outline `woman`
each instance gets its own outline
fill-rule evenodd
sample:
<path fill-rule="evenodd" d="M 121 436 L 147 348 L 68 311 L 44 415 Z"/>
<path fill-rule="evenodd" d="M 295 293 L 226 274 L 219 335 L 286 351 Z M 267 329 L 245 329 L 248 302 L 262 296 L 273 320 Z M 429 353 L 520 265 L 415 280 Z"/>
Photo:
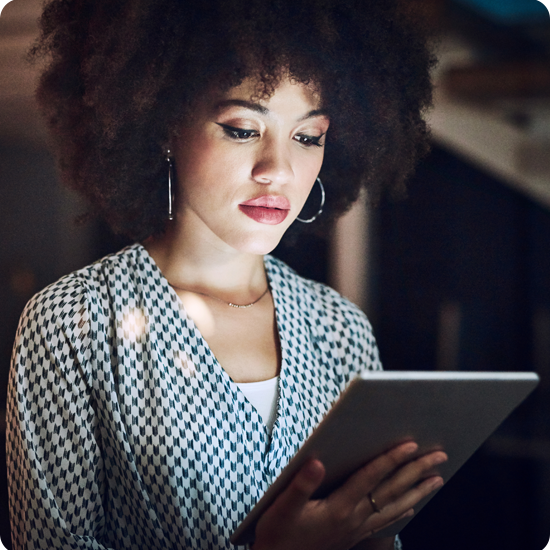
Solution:
<path fill-rule="evenodd" d="M 311 432 L 353 376 L 365 369 L 381 368 L 369 323 L 358 309 L 327 287 L 301 278 L 269 254 L 295 219 L 322 224 L 344 211 L 357 196 L 361 184 L 399 188 L 426 146 L 426 129 L 420 113 L 430 100 L 429 56 L 420 35 L 391 2 L 291 1 L 179 2 L 175 0 L 51 0 L 42 16 L 42 36 L 34 54 L 49 53 L 52 59 L 41 80 L 37 96 L 49 120 L 64 181 L 88 197 L 96 214 L 104 216 L 115 230 L 136 240 L 136 244 L 58 281 L 33 298 L 23 314 L 16 341 L 10 385 L 8 453 L 14 548 L 230 548 L 229 536 Z M 443 483 L 429 472 L 447 456 L 436 452 L 410 462 L 417 445 L 408 442 L 359 469 L 341 489 L 322 501 L 310 498 L 325 473 L 319 460 L 308 462 L 258 524 L 254 549 L 302 549 L 393 548 L 399 540 L 373 538 L 372 534 L 411 512 L 416 503 Z"/>

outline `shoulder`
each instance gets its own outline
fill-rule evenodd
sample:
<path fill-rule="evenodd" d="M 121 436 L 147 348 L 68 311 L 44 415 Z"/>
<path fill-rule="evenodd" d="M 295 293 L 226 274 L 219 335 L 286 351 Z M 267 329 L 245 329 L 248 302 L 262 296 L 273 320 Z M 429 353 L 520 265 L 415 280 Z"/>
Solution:
<path fill-rule="evenodd" d="M 91 365 L 96 359 L 100 361 L 108 355 L 109 344 L 114 328 L 115 309 L 127 306 L 136 294 L 133 279 L 147 277 L 145 264 L 140 268 L 140 263 L 147 263 L 147 257 L 138 245 L 134 245 L 61 278 L 38 293 L 28 302 L 21 316 L 14 346 L 13 362 L 21 372 L 34 371 L 46 375 L 53 367 L 72 379 L 78 379 L 76 365 L 80 365 L 85 377 L 89 379 Z"/>
<path fill-rule="evenodd" d="M 140 252 L 139 245 L 133 245 L 119 252 L 105 257 L 90 265 L 64 276 L 37 293 L 27 304 L 21 317 L 19 333 L 25 329 L 35 332 L 42 332 L 46 339 L 61 330 L 68 339 L 81 339 L 90 328 L 92 324 L 101 323 L 101 319 L 109 315 L 108 311 L 114 299 L 124 300 L 135 278 L 147 277 L 146 260 Z"/>
<path fill-rule="evenodd" d="M 109 255 L 87 266 L 62 277 L 39 292 L 27 304 L 26 311 L 37 311 L 46 316 L 56 313 L 70 312 L 87 297 L 97 298 L 118 280 L 128 275 L 129 271 L 134 271 L 136 262 L 136 244 L 114 254 Z"/>
<path fill-rule="evenodd" d="M 344 297 L 335 290 L 324 284 L 301 277 L 292 269 L 283 262 L 269 255 L 266 259 L 266 264 L 272 283 L 275 287 L 290 311 L 296 315 L 302 317 L 304 322 L 310 325 L 313 332 L 333 349 L 341 349 L 354 355 L 368 357 L 368 361 L 372 368 L 379 368 L 378 352 L 371 325 L 364 312 L 357 306 Z"/>
<path fill-rule="evenodd" d="M 314 311 L 323 316 L 333 316 L 340 317 L 350 323 L 357 323 L 371 326 L 365 315 L 358 307 L 329 286 L 300 276 L 291 268 L 283 262 L 274 257 L 268 256 L 266 261 L 272 282 L 283 296 L 285 300 L 300 308 L 305 308 L 309 311 Z"/>

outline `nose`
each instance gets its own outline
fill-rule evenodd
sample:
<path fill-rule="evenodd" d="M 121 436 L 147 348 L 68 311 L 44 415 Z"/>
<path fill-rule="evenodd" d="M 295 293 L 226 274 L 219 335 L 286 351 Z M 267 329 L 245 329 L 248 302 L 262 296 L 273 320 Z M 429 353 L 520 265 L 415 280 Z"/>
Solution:
<path fill-rule="evenodd" d="M 272 183 L 277 184 L 284 184 L 289 183 L 292 179 L 294 174 L 292 168 L 289 149 L 287 144 L 276 139 L 271 139 L 264 142 L 258 151 L 252 171 L 252 178 L 259 183 L 268 184 Z"/>

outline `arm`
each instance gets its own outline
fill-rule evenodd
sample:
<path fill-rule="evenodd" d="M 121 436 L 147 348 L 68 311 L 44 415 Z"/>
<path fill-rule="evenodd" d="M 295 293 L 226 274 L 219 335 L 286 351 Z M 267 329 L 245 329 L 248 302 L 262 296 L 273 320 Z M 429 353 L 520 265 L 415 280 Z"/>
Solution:
<path fill-rule="evenodd" d="M 41 548 L 83 548 L 106 549 L 98 541 L 101 537 L 104 524 L 102 459 L 97 437 L 97 422 L 91 394 L 82 364 L 90 343 L 87 339 L 87 315 L 84 296 L 63 296 L 69 303 L 55 305 L 54 294 L 46 292 L 29 303 L 22 317 L 15 344 L 9 384 L 7 450 L 10 508 L 14 550 Z"/>
<path fill-rule="evenodd" d="M 368 538 L 374 533 L 411 514 L 414 506 L 423 498 L 442 485 L 443 481 L 439 476 L 429 476 L 430 469 L 448 459 L 443 452 L 434 452 L 409 462 L 408 457 L 417 450 L 416 444 L 410 442 L 401 445 L 375 459 L 359 470 L 339 489 L 323 500 L 310 500 L 325 475 L 323 465 L 317 460 L 310 461 L 298 472 L 288 487 L 259 520 L 256 530 L 256 541 L 252 550 L 294 549 L 299 550 L 347 550 L 361 543 L 358 548 L 366 550 L 384 550 L 393 548 L 393 538 L 379 539 Z M 376 494 L 376 501 L 382 510 L 375 511 L 368 496 L 372 492 Z"/>

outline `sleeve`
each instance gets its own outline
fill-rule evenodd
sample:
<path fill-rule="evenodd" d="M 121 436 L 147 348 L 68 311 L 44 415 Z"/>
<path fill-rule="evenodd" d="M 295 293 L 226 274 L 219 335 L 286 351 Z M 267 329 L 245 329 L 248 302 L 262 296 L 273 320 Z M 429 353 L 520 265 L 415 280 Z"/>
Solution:
<path fill-rule="evenodd" d="M 89 336 L 89 313 L 86 292 L 69 282 L 64 285 L 57 283 L 31 300 L 21 317 L 13 352 L 8 393 L 7 466 L 13 548 L 19 550 L 62 548 L 67 549 L 107 549 L 100 542 L 104 529 L 104 511 L 103 507 L 104 477 L 99 431 L 90 381 L 85 367 L 93 353 Z"/>

